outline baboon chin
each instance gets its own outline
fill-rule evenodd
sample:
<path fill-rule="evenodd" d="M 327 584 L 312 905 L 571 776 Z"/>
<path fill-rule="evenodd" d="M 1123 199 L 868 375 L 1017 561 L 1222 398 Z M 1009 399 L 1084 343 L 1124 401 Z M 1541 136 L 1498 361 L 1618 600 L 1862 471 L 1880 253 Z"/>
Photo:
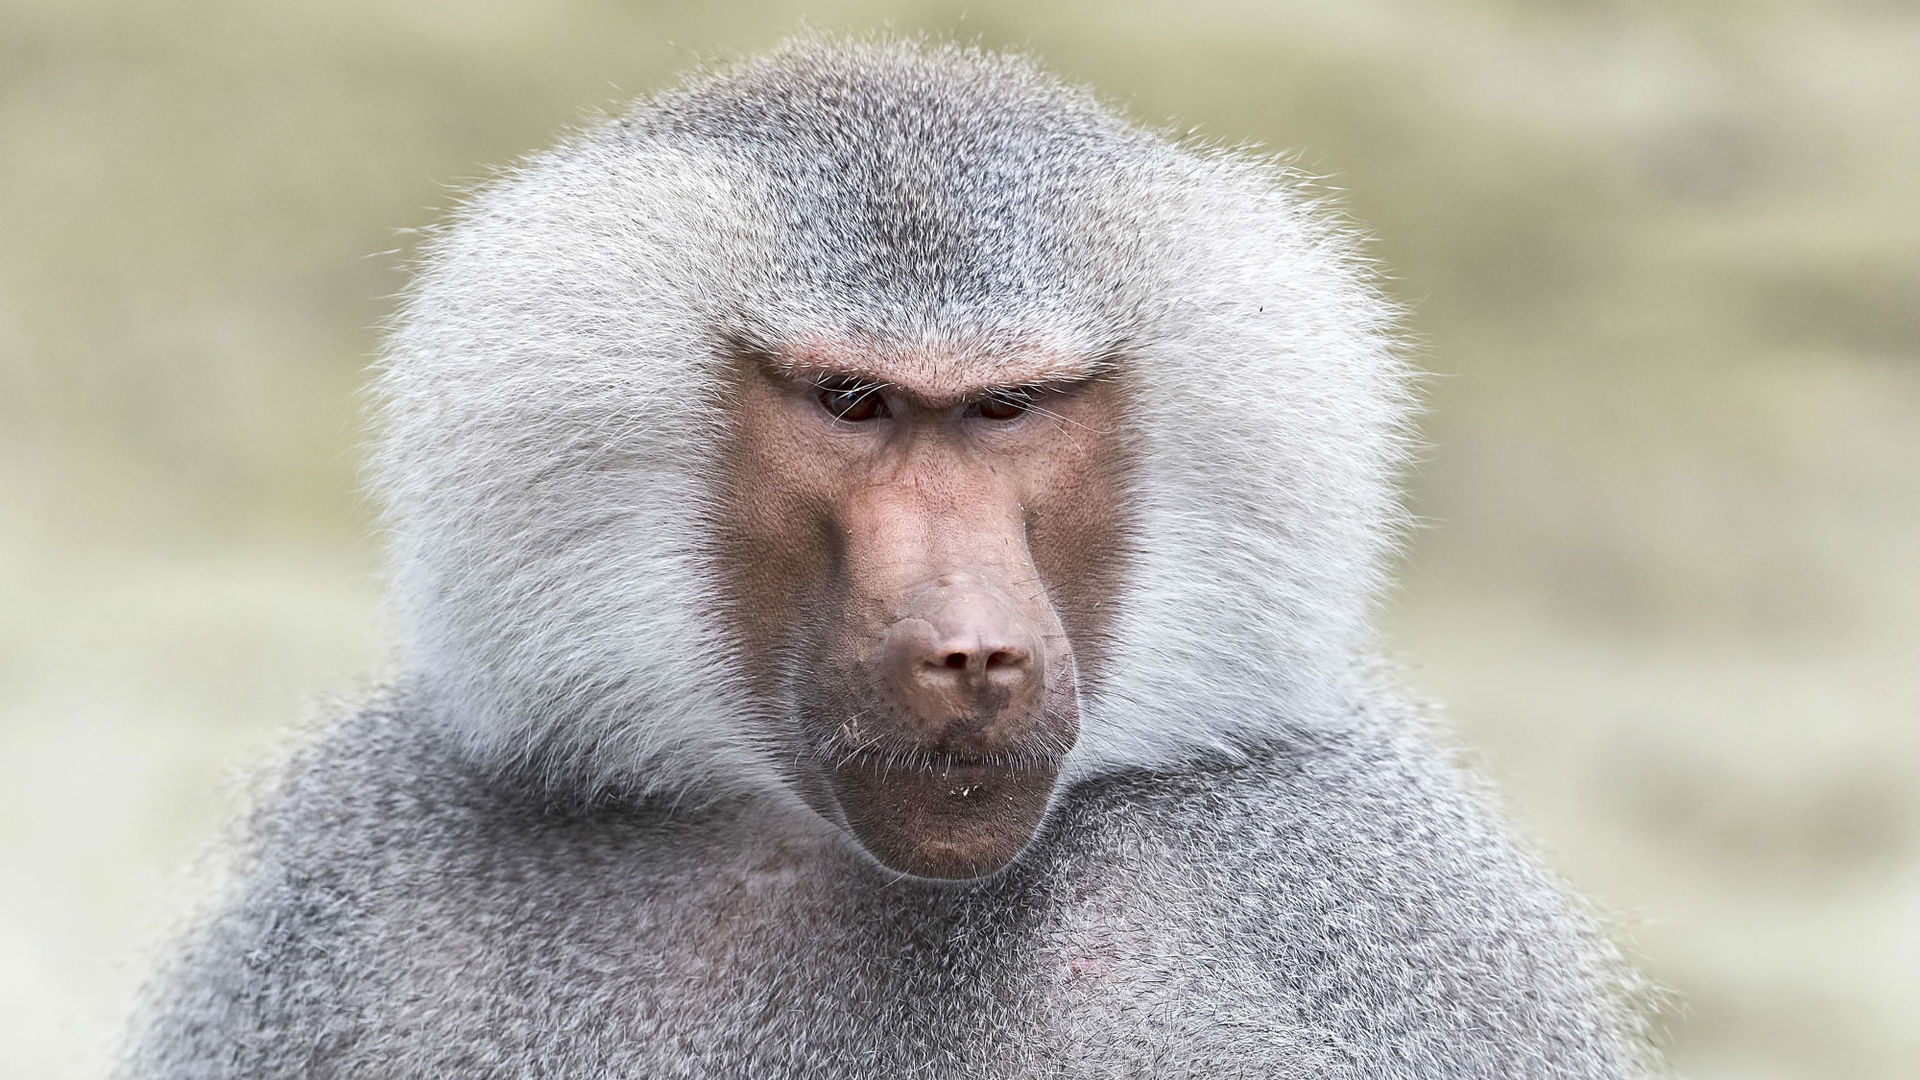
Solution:
<path fill-rule="evenodd" d="M 1049 805 L 1059 773 L 1056 766 L 929 765 L 905 770 L 866 760 L 858 760 L 834 767 L 832 790 L 847 823 L 866 851 L 885 866 L 908 874 L 935 879 L 969 879 L 992 874 L 1007 865 L 1033 838 Z"/>

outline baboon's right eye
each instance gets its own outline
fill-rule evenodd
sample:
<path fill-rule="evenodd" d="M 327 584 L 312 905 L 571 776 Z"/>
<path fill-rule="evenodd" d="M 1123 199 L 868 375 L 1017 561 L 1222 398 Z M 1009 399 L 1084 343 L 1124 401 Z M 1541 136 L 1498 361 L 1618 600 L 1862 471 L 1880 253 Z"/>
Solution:
<path fill-rule="evenodd" d="M 817 399 L 825 410 L 837 419 L 857 423 L 880 418 L 890 415 L 879 386 L 869 381 L 853 379 L 828 379 L 819 383 L 816 390 Z"/>

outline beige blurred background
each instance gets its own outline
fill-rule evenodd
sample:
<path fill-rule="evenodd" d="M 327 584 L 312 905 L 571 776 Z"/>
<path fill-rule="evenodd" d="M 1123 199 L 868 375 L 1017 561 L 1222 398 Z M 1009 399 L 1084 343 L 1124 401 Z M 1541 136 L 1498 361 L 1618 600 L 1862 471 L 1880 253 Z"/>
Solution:
<path fill-rule="evenodd" d="M 1610 911 L 1644 967 L 1675 996 L 1659 1022 L 1678 1068 L 1697 1077 L 1920 1077 L 1920 11 L 1914 4 L 1269 2 L 675 3 L 551 0 L 397 3 L 372 0 L 0 0 L 0 1077 L 98 1077 L 119 1018 L 169 920 L 206 885 L 192 865 L 240 803 L 234 781 L 300 722 L 374 684 L 390 664 L 367 508 L 355 495 L 356 387 L 402 274 L 397 256 L 463 185 L 596 108 L 657 87 L 691 61 L 763 47 L 801 25 L 936 31 L 1033 51 L 1151 123 L 1295 151 L 1371 229 L 1432 370 L 1429 457 L 1413 488 L 1430 528 L 1415 540 L 1390 620 L 1412 683 L 1449 703 L 1468 744 L 1559 868 Z"/>

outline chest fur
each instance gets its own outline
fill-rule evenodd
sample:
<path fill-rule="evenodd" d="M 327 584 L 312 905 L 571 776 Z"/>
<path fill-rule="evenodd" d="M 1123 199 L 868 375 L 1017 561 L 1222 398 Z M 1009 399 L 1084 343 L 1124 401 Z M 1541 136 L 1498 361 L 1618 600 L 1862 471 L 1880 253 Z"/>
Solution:
<path fill-rule="evenodd" d="M 658 844 L 600 858 L 548 856 L 511 869 L 497 865 L 420 882 L 381 917 L 397 947 L 374 960 L 389 967 L 364 1017 L 368 1044 L 417 1071 L 486 1068 L 535 1047 L 555 1075 L 716 1076 L 1020 1075 L 1038 1070 L 1091 1075 L 1174 1061 L 1231 1076 L 1254 1057 L 1298 1059 L 1301 1034 L 1289 1025 L 1273 974 L 1225 938 L 1165 914 L 1183 906 L 1145 903 L 1129 881 L 1066 874 L 957 891 L 895 881 L 822 852 L 769 844 L 719 862 L 683 862 Z M 405 929 L 443 916 L 443 930 L 426 939 Z"/>

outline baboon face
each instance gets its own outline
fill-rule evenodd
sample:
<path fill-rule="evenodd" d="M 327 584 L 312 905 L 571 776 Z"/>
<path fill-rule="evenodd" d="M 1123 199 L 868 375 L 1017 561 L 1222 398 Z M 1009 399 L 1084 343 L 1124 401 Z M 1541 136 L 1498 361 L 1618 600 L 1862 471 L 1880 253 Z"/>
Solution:
<path fill-rule="evenodd" d="M 998 355 L 828 342 L 790 348 L 734 350 L 736 420 L 720 527 L 731 614 L 750 676 L 788 730 L 800 790 L 825 816 L 842 822 L 873 857 L 890 868 L 928 878 L 965 879 L 995 872 L 1015 857 L 1037 831 L 1078 731 L 1081 680 L 1098 677 L 1103 616 L 1120 578 L 1124 478 L 1120 380 L 1090 359 L 1032 352 Z"/>

